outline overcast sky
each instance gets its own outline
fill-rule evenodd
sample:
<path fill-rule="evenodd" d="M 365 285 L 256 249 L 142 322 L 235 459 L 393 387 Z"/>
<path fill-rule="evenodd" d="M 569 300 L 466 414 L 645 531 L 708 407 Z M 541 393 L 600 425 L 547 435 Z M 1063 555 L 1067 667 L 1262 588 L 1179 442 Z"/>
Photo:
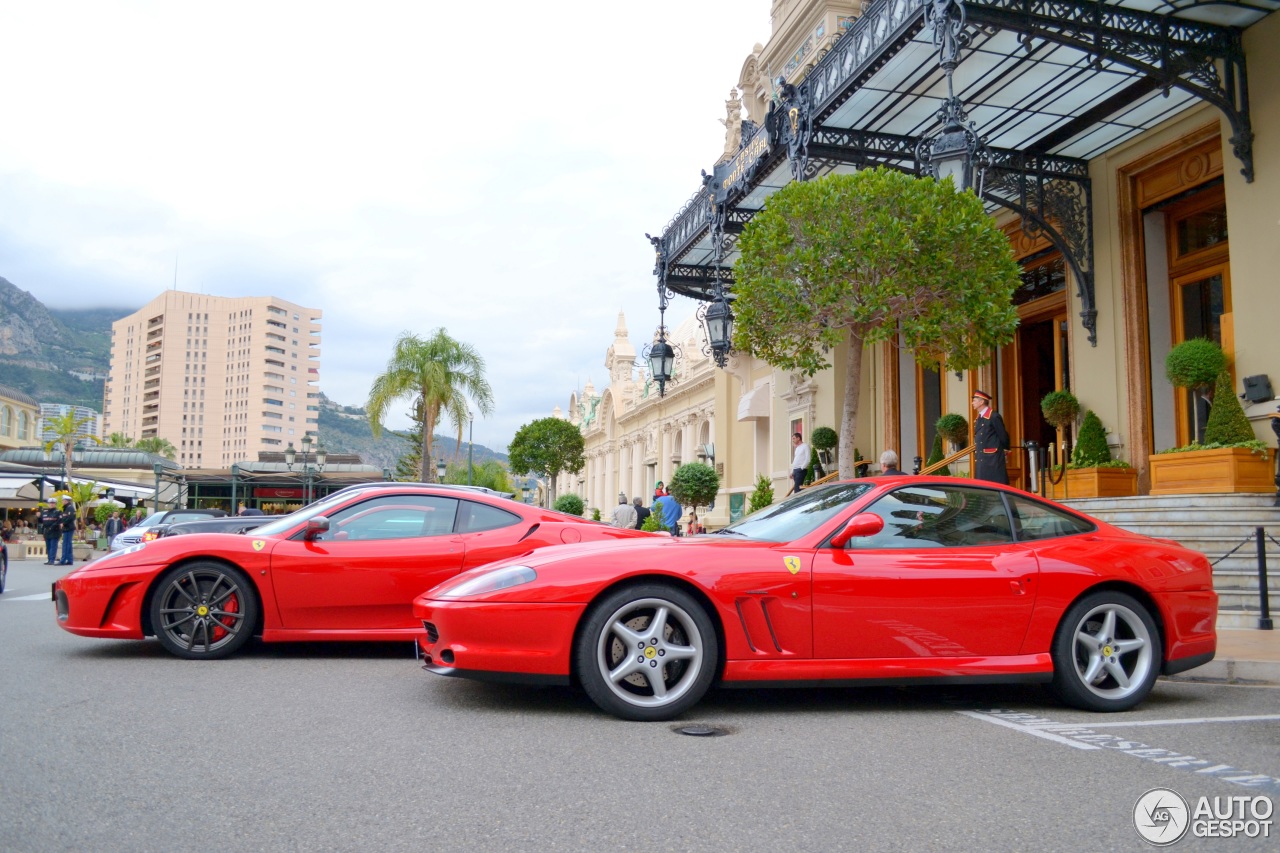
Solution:
<path fill-rule="evenodd" d="M 320 389 L 339 403 L 361 405 L 401 330 L 427 334 L 439 327 L 478 348 L 486 360 L 498 411 L 475 425 L 475 441 L 501 450 L 519 425 L 546 415 L 589 379 L 604 387 L 603 357 L 622 309 L 638 350 L 658 322 L 651 247 L 643 235 L 662 231 L 724 149 L 725 100 L 754 44 L 768 40 L 770 0 L 698 0 L 610 3 L 587 0 L 456 2 L 86 2 L 1 0 L 0 274 L 53 308 L 119 306 L 135 310 L 175 282 L 180 290 L 227 296 L 272 295 L 324 311 Z M 677 297 L 669 319 L 674 326 L 697 306 Z"/>

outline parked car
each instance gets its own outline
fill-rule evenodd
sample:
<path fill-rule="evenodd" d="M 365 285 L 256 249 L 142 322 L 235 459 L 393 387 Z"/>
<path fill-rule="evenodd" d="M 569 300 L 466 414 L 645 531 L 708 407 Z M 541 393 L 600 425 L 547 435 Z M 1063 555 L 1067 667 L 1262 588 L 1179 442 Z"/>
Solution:
<path fill-rule="evenodd" d="M 109 551 L 115 552 L 144 541 L 150 541 L 158 537 L 157 527 L 164 523 L 176 523 L 200 519 L 226 516 L 226 512 L 219 509 L 174 509 L 155 512 L 138 523 L 116 535 L 109 544 Z"/>
<path fill-rule="evenodd" d="M 187 535 L 198 533 L 220 533 L 243 534 L 264 524 L 272 519 L 266 516 L 238 515 L 176 522 L 176 523 L 163 522 L 155 527 L 156 538 L 163 538 L 168 536 Z"/>
<path fill-rule="evenodd" d="M 593 543 L 536 553 L 462 573 L 416 599 L 414 611 L 425 629 L 418 642 L 428 670 L 438 674 L 523 683 L 578 683 L 601 709 L 628 720 L 663 720 L 678 716 L 696 704 L 713 684 L 742 687 L 856 683 L 1045 682 L 1068 705 L 1096 711 L 1120 711 L 1138 705 L 1160 675 L 1182 672 L 1214 658 L 1217 599 L 1205 556 L 1174 543 L 1133 534 L 1016 489 L 959 478 L 877 477 L 815 487 L 745 518 L 712 535 L 622 543 Z"/>
<path fill-rule="evenodd" d="M 412 613 L 413 597 L 463 570 L 498 560 L 522 556 L 547 546 L 589 541 L 653 538 L 654 534 L 625 530 L 471 490 L 408 484 L 376 484 L 361 488 L 344 489 L 287 516 L 255 519 L 266 522 L 244 537 L 213 533 L 159 537 L 99 558 L 55 581 L 52 589 L 58 626 L 87 637 L 138 639 L 154 634 L 165 649 L 182 658 L 220 658 L 235 652 L 254 634 L 266 641 L 366 641 L 411 640 L 422 630 Z"/>

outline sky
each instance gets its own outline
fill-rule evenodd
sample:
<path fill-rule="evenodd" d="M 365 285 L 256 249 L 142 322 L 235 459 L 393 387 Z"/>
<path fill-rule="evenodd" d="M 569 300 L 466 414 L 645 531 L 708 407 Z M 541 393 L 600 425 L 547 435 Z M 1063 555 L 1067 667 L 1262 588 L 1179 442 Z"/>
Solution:
<path fill-rule="evenodd" d="M 275 296 L 323 311 L 320 391 L 344 405 L 363 405 L 400 332 L 445 330 L 483 355 L 496 402 L 494 415 L 474 422 L 475 442 L 501 451 L 520 426 L 550 413 L 590 379 L 600 391 L 609 379 L 602 363 L 621 310 L 637 350 L 650 339 L 658 318 L 652 247 L 643 235 L 661 233 L 723 151 L 725 101 L 754 45 L 769 40 L 771 0 L 687 0 L 626 4 L 581 0 L 461 2 L 189 2 L 1 0 L 0 275 L 54 309 L 112 307 L 135 310 L 169 288 L 225 296 Z M 692 314 L 697 305 L 678 296 L 667 313 L 669 326 Z M 408 399 L 387 419 L 392 427 L 407 426 Z"/>

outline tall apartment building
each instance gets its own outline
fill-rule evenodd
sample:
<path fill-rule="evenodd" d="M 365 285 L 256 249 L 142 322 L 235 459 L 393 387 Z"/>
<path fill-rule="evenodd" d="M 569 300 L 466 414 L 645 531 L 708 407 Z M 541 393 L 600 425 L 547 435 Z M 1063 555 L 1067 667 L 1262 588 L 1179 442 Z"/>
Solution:
<path fill-rule="evenodd" d="M 119 431 L 133 438 L 164 437 L 177 449 L 176 461 L 186 467 L 224 468 L 240 460 L 257 458 L 258 451 L 277 451 L 308 433 L 315 437 L 318 427 L 321 312 L 272 297 L 229 298 L 170 290 L 112 326 L 111 368 L 104 395 L 103 435 Z"/>
<path fill-rule="evenodd" d="M 82 421 L 76 435 L 83 439 L 94 437 L 101 437 L 101 427 L 102 417 L 98 412 L 88 407 L 66 404 L 55 404 L 41 403 L 40 408 L 40 443 L 47 443 L 57 437 L 50 428 L 50 421 L 55 418 L 71 415 L 77 421 Z"/>

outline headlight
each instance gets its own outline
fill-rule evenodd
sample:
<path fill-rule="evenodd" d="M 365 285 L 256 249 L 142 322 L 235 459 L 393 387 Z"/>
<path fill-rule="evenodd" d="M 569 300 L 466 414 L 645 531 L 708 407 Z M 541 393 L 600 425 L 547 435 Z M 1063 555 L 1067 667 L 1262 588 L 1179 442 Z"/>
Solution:
<path fill-rule="evenodd" d="M 115 559 L 124 556 L 134 554 L 143 550 L 146 543 L 138 543 L 118 550 L 109 552 L 91 561 L 88 566 L 95 567 L 102 562 Z"/>
<path fill-rule="evenodd" d="M 495 570 L 467 580 L 455 586 L 450 587 L 436 593 L 437 597 L 450 598 L 489 593 L 536 581 L 537 574 L 531 567 L 515 566 Z"/>

